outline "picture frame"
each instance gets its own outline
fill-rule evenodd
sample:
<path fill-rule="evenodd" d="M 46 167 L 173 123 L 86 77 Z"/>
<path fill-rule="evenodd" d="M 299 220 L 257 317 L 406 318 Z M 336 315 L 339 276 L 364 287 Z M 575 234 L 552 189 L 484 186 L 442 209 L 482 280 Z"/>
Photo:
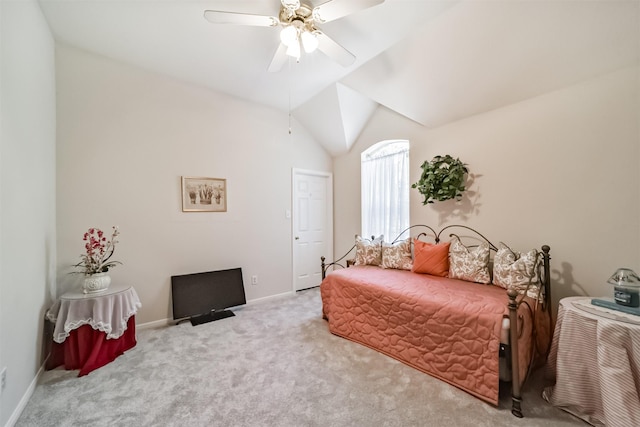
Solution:
<path fill-rule="evenodd" d="M 182 192 L 182 212 L 227 212 L 227 194 L 226 179 L 221 178 L 201 177 L 193 177 L 181 176 Z"/>

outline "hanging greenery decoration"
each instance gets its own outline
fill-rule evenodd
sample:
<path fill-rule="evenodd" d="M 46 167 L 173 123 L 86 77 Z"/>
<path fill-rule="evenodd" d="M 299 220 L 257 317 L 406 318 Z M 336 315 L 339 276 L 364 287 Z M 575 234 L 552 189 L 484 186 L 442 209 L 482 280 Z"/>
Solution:
<path fill-rule="evenodd" d="M 460 200 L 465 189 L 465 176 L 468 172 L 466 165 L 457 158 L 455 159 L 449 155 L 441 156 L 437 155 L 430 161 L 426 161 L 420 166 L 423 170 L 422 174 L 418 182 L 412 184 L 412 188 L 416 188 L 424 197 L 423 205 L 435 202 L 433 201 L 443 201 L 455 198 L 456 200 Z"/>

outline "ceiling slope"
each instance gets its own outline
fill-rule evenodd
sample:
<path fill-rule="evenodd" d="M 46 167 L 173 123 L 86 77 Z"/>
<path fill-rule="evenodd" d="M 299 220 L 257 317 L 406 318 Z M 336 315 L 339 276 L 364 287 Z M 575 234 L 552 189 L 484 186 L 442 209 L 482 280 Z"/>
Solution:
<path fill-rule="evenodd" d="M 487 2 L 462 2 L 442 14 L 437 19 L 422 26 L 415 34 L 384 52 L 344 78 L 342 82 L 382 105 L 428 127 L 434 127 L 540 95 L 611 71 L 640 63 L 640 3 L 633 1 L 598 2 L 594 1 L 567 2 L 563 1 L 540 2 L 532 1 L 506 2 L 501 1 Z"/>
<path fill-rule="evenodd" d="M 155 72 L 294 114 L 332 155 L 337 156 L 349 150 L 368 119 L 371 110 L 379 104 L 428 127 L 434 127 L 517 102 L 640 62 L 640 2 L 633 0 L 590 1 L 540 0 L 387 0 L 379 5 L 322 25 L 321 29 L 357 56 L 356 63 L 344 69 L 320 52 L 302 56 L 300 62 L 290 61 L 279 73 L 269 73 L 267 69 L 279 42 L 279 29 L 211 24 L 203 18 L 203 10 L 212 9 L 270 15 L 278 13 L 279 0 L 220 0 L 198 1 L 159 0 L 82 0 L 38 0 L 57 41 Z M 308 4 L 315 6 L 326 0 L 309 0 Z"/>
<path fill-rule="evenodd" d="M 376 109 L 378 104 L 355 91 L 338 83 L 331 86 L 293 111 L 292 115 L 309 130 L 324 147 L 330 155 L 336 156 L 349 150 Z"/>

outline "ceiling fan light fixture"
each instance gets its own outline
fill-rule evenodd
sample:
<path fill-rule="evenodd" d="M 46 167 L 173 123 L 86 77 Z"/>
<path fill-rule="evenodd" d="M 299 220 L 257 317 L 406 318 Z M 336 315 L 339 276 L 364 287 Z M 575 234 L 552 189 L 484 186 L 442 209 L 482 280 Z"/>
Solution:
<path fill-rule="evenodd" d="M 302 48 L 307 54 L 319 50 L 331 59 L 344 67 L 348 67 L 354 64 L 356 58 L 353 54 L 322 31 L 317 25 L 339 19 L 352 13 L 384 3 L 385 0 L 318 0 L 303 2 L 299 0 L 280 0 L 280 7 L 277 17 L 273 16 L 256 15 L 248 13 L 205 10 L 204 15 L 205 19 L 215 24 L 231 24 L 270 27 L 280 27 L 280 42 L 268 69 L 272 73 L 280 70 L 282 65 L 286 62 L 287 56 L 296 58 L 299 63 Z M 313 3 L 322 3 L 314 8 Z"/>
<path fill-rule="evenodd" d="M 310 53 L 314 52 L 317 48 L 319 43 L 315 33 L 310 31 L 303 31 L 300 37 L 303 47 L 306 53 Z"/>
<path fill-rule="evenodd" d="M 301 54 L 300 43 L 296 41 L 296 42 L 288 46 L 286 53 L 286 55 L 294 58 L 299 61 Z"/>
<path fill-rule="evenodd" d="M 297 44 L 298 40 L 298 30 L 294 25 L 289 25 L 284 27 L 280 33 L 280 38 L 282 43 L 288 47 L 294 44 Z"/>

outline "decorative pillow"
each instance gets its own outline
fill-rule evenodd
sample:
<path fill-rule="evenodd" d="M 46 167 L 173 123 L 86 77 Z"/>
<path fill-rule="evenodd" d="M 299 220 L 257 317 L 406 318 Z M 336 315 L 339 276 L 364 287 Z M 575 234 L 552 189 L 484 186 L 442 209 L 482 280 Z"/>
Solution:
<path fill-rule="evenodd" d="M 537 267 L 540 260 L 538 251 L 534 249 L 526 253 L 515 252 L 501 242 L 498 247 L 498 250 L 494 258 L 494 274 L 493 283 L 506 289 L 513 287 L 520 293 L 524 293 L 531 279 L 532 286 L 528 290 L 527 295 L 533 298 L 537 298 L 539 287 L 539 282 L 537 274 Z"/>
<path fill-rule="evenodd" d="M 472 249 L 468 248 L 456 237 L 451 246 L 449 252 L 449 259 L 450 263 L 449 272 L 449 277 L 469 281 L 485 284 L 491 283 L 491 280 L 488 266 L 490 254 L 489 243 L 483 242 L 478 246 Z"/>
<path fill-rule="evenodd" d="M 382 247 L 383 237 L 382 235 L 372 240 L 363 238 L 357 235 L 356 236 L 356 252 L 355 265 L 372 265 L 379 266 L 382 261 Z"/>
<path fill-rule="evenodd" d="M 392 244 L 393 243 L 382 242 L 382 261 L 381 265 L 383 268 L 396 269 L 411 270 L 413 263 L 411 252 L 411 238 L 407 238 L 406 240 L 396 242 Z"/>
<path fill-rule="evenodd" d="M 414 260 L 412 268 L 412 272 L 419 273 L 430 274 L 436 276 L 446 277 L 449 270 L 449 254 L 450 242 L 435 244 L 428 243 L 415 239 L 414 242 Z"/>

